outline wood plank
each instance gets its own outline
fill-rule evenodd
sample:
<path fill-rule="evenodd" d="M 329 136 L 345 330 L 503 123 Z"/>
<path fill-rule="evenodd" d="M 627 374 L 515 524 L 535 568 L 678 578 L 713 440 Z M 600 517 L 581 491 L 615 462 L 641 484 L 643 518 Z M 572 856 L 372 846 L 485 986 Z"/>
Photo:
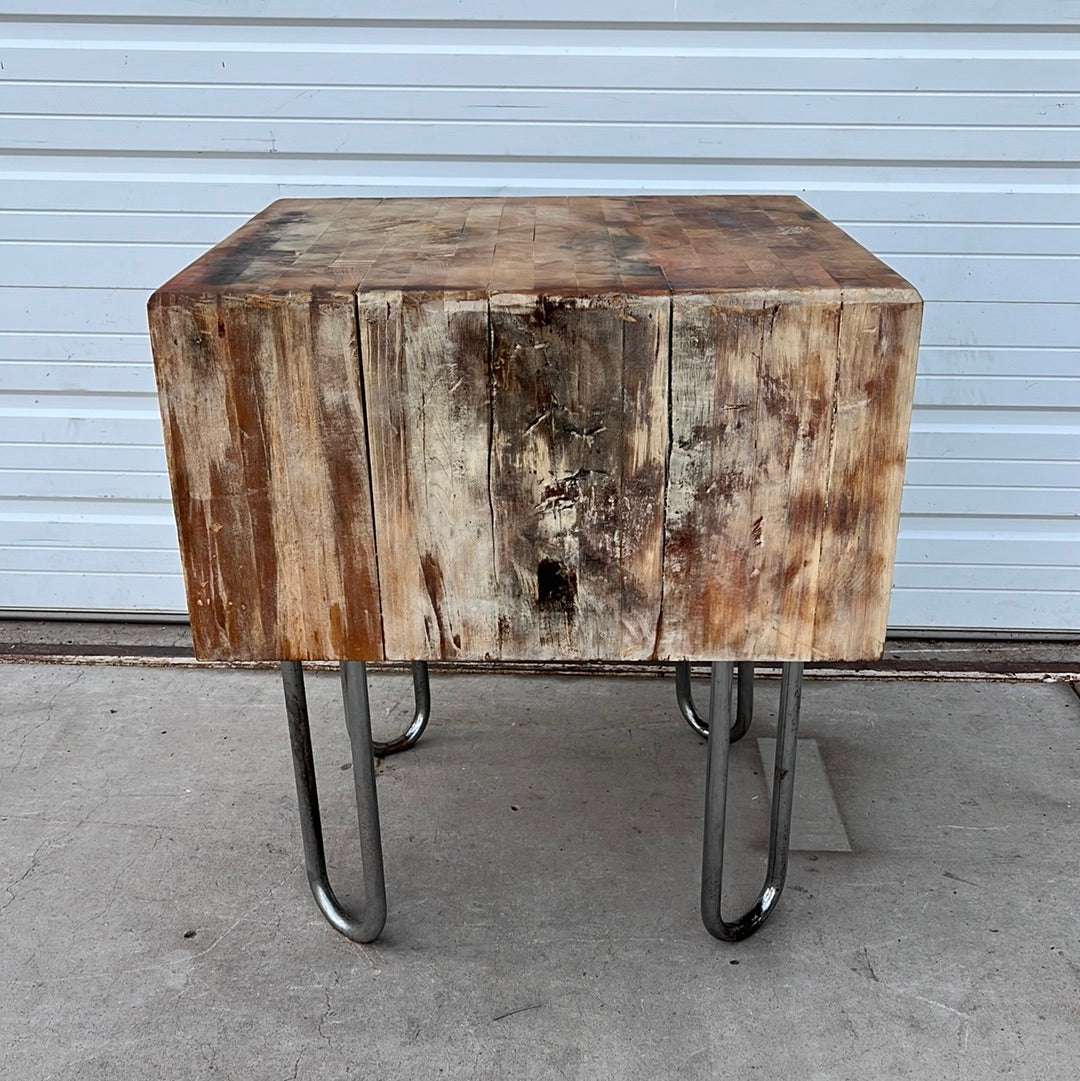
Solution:
<path fill-rule="evenodd" d="M 498 623 L 488 478 L 490 414 L 487 299 L 450 294 L 376 291 L 358 295 L 360 343 L 372 462 L 371 484 L 379 552 L 379 584 L 382 596 L 386 656 L 401 659 L 485 658 L 494 649 Z"/>
<path fill-rule="evenodd" d="M 668 297 L 595 299 L 500 295 L 491 300 L 491 356 L 488 351 L 488 302 L 463 296 L 378 291 L 359 294 L 359 326 L 371 445 L 372 479 L 387 655 L 407 659 L 521 659 L 613 656 L 646 659 L 652 652 L 660 606 L 664 460 L 667 440 Z"/>
<path fill-rule="evenodd" d="M 500 614 L 498 652 L 501 657 L 646 659 L 652 654 L 660 611 L 664 459 L 667 437 L 668 297 L 575 297 L 502 295 L 491 298 L 492 374 L 491 490 Z"/>
<path fill-rule="evenodd" d="M 855 292 L 845 296 L 839 336 L 834 434 L 827 481 L 828 499 L 821 551 L 822 578 L 819 582 L 813 657 L 827 659 L 837 657 L 874 658 L 883 650 L 892 578 L 921 321 L 921 304 L 913 290 L 901 292 Z"/>
<path fill-rule="evenodd" d="M 178 298 L 157 294 L 150 304 L 150 323 L 196 654 L 205 659 L 305 659 L 346 656 L 376 659 L 382 655 L 364 420 L 357 375 L 355 318 L 351 296 L 315 295 Z"/>
<path fill-rule="evenodd" d="M 836 289 L 808 294 L 770 294 L 676 298 L 672 357 L 672 447 L 668 483 L 668 517 L 666 526 L 664 628 L 658 655 L 667 658 L 790 660 L 811 656 L 825 492 L 820 482 L 828 463 L 840 296 Z"/>
<path fill-rule="evenodd" d="M 746 590 L 752 587 L 748 553 L 760 543 L 760 527 L 755 528 L 753 487 L 757 456 L 755 435 L 758 389 L 758 361 L 762 352 L 766 315 L 763 299 L 734 296 L 679 296 L 674 299 L 672 313 L 671 399 L 671 438 L 667 480 L 664 558 L 664 619 L 657 647 L 658 659 L 737 659 L 746 651 L 752 618 Z"/>
<path fill-rule="evenodd" d="M 746 647 L 748 656 L 781 660 L 796 660 L 814 656 L 813 647 L 821 535 L 825 505 L 824 478 L 829 458 L 841 296 L 839 290 L 819 290 L 807 295 L 766 297 L 767 321 L 759 374 L 760 388 L 756 424 L 758 458 L 754 481 L 754 518 L 762 543 L 752 548 L 753 564 L 746 601 L 759 623 L 752 629 Z"/>

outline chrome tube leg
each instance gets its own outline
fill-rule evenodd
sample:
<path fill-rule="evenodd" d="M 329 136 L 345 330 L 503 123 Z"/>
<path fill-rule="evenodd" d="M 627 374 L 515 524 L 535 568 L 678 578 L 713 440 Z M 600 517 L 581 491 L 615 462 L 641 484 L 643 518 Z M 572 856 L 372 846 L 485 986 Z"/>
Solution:
<path fill-rule="evenodd" d="M 736 742 L 742 738 L 750 728 L 753 719 L 754 697 L 754 666 L 752 662 L 739 662 L 736 667 L 737 673 L 736 716 L 735 721 L 730 730 L 730 742 Z"/>
<path fill-rule="evenodd" d="M 330 924 L 339 932 L 355 942 L 371 942 L 381 933 L 386 919 L 386 900 L 365 665 L 361 662 L 343 662 L 340 670 L 346 723 L 350 741 L 363 873 L 363 901 L 360 911 L 351 911 L 341 904 L 333 892 L 328 876 L 302 666 L 300 662 L 288 661 L 281 665 L 308 881 L 317 905 Z"/>
<path fill-rule="evenodd" d="M 692 696 L 691 675 L 691 666 L 689 661 L 678 661 L 675 665 L 676 699 L 681 714 L 693 730 L 704 738 L 708 737 L 708 721 L 698 713 Z"/>
<path fill-rule="evenodd" d="M 754 698 L 754 666 L 752 662 L 739 662 L 736 667 L 738 673 L 735 720 L 730 729 L 729 742 L 736 742 L 744 736 L 752 723 Z M 691 667 L 689 662 L 682 661 L 675 664 L 676 688 L 676 698 L 681 714 L 694 731 L 707 739 L 709 732 L 709 722 L 698 711 L 693 700 L 691 682 Z"/>
<path fill-rule="evenodd" d="M 373 741 L 373 751 L 376 756 L 383 757 L 406 750 L 414 746 L 424 732 L 430 717 L 431 707 L 430 689 L 427 663 L 422 661 L 414 661 L 411 666 L 414 695 L 414 714 L 410 725 L 402 735 L 391 741 Z"/>
<path fill-rule="evenodd" d="M 731 923 L 721 916 L 723 856 L 728 770 L 729 740 L 709 740 L 702 869 L 701 912 L 706 929 L 716 938 L 735 942 L 752 934 L 769 918 L 782 892 L 787 870 L 803 667 L 801 663 L 787 663 L 782 666 L 782 675 L 775 761 L 768 860 L 764 885 L 754 905 L 743 915 Z M 732 672 L 731 664 L 713 663 L 711 676 L 710 726 L 730 727 Z"/>

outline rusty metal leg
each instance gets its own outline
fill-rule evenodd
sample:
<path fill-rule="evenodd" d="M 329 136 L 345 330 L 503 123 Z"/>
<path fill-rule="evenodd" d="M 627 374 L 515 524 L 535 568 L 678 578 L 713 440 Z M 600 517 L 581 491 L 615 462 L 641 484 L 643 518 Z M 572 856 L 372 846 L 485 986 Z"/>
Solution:
<path fill-rule="evenodd" d="M 431 703 L 427 662 L 417 661 L 412 663 L 411 669 L 414 693 L 414 715 L 411 723 L 402 735 L 391 741 L 373 741 L 373 751 L 376 756 L 383 757 L 406 750 L 414 746 L 424 732 L 430 717 Z"/>
<path fill-rule="evenodd" d="M 365 665 L 361 662 L 342 662 L 341 678 L 346 724 L 350 740 L 361 852 L 363 881 L 363 902 L 359 911 L 350 911 L 339 902 L 329 882 L 326 862 L 302 666 L 300 662 L 287 661 L 281 664 L 308 881 L 317 905 L 332 926 L 351 940 L 362 943 L 371 942 L 381 933 L 386 919 L 386 900 Z"/>
<path fill-rule="evenodd" d="M 729 734 L 729 742 L 736 742 L 744 736 L 752 723 L 754 694 L 754 667 L 752 662 L 740 662 L 736 665 L 738 676 L 736 717 Z M 676 698 L 681 714 L 694 731 L 707 739 L 709 732 L 709 722 L 698 713 L 692 695 L 690 662 L 684 661 L 675 664 L 676 688 Z"/>
<path fill-rule="evenodd" d="M 785 663 L 782 668 L 768 858 L 765 883 L 754 905 L 733 923 L 725 921 L 721 914 L 723 855 L 728 769 L 729 740 L 710 740 L 708 751 L 701 896 L 701 915 L 706 928 L 715 938 L 735 942 L 752 934 L 769 918 L 783 890 L 788 860 L 798 725 L 801 701 L 802 663 Z M 732 666 L 728 663 L 713 663 L 711 675 L 710 725 L 723 730 L 730 727 L 732 676 Z"/>

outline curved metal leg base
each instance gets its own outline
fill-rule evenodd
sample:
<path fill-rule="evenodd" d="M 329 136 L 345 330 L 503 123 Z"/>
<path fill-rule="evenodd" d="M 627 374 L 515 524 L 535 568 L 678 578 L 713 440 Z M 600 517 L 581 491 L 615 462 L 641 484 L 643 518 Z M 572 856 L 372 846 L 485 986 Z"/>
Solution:
<path fill-rule="evenodd" d="M 389 741 L 373 741 L 373 751 L 376 756 L 383 757 L 406 750 L 414 746 L 424 732 L 430 718 L 431 702 L 427 663 L 422 661 L 414 661 L 411 666 L 414 694 L 414 714 L 413 719 L 406 731 L 396 739 Z"/>
<path fill-rule="evenodd" d="M 729 741 L 710 739 L 708 754 L 701 894 L 701 914 L 706 929 L 716 938 L 728 941 L 738 941 L 752 934 L 769 918 L 783 890 L 787 869 L 794 784 L 797 734 L 801 701 L 802 663 L 787 663 L 782 666 L 782 674 L 772 801 L 769 849 L 765 883 L 754 905 L 742 916 L 730 923 L 721 916 L 723 856 L 728 769 Z M 726 663 L 713 663 L 711 674 L 710 726 L 730 727 L 732 667 Z"/>
<path fill-rule="evenodd" d="M 386 900 L 365 665 L 361 662 L 343 662 L 340 670 L 346 723 L 350 739 L 363 873 L 363 902 L 360 911 L 349 911 L 335 896 L 328 877 L 302 667 L 301 662 L 289 661 L 281 665 L 308 881 L 317 905 L 330 924 L 339 932 L 355 942 L 370 943 L 381 933 L 386 919 Z"/>
<path fill-rule="evenodd" d="M 744 736 L 752 724 L 754 693 L 754 666 L 752 662 L 739 662 L 736 666 L 738 675 L 737 688 L 737 703 L 735 720 L 730 729 L 729 742 L 736 742 Z M 709 721 L 699 714 L 693 701 L 691 683 L 691 666 L 687 660 L 675 664 L 677 704 L 683 717 L 695 732 L 705 738 L 709 736 Z"/>

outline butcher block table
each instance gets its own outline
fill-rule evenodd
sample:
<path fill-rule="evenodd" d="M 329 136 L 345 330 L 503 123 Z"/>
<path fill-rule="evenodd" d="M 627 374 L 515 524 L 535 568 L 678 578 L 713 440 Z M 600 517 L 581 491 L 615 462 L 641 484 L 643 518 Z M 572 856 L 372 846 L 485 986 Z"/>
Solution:
<path fill-rule="evenodd" d="M 708 723 L 698 717 L 684 678 L 679 704 L 698 729 L 740 735 L 747 723 L 753 661 L 783 661 L 770 862 L 762 894 L 750 912 L 730 923 L 719 916 L 728 738 L 710 739 L 702 893 L 704 923 L 719 938 L 742 938 L 768 917 L 783 886 L 803 661 L 873 659 L 883 648 L 921 315 L 921 299 L 908 283 L 796 197 L 653 196 L 637 197 L 321 199 L 276 202 L 153 294 L 149 316 L 193 637 L 199 658 L 282 661 L 311 889 L 331 924 L 358 941 L 372 940 L 384 925 L 385 899 L 372 755 L 409 745 L 427 720 L 427 661 L 638 661 L 713 661 Z M 326 876 L 302 675 L 305 660 L 340 660 L 357 787 L 366 902 L 355 912 L 337 902 Z M 412 661 L 418 704 L 412 732 L 392 745 L 371 745 L 365 661 Z M 739 663 L 739 722 L 732 723 L 733 663 Z"/>

